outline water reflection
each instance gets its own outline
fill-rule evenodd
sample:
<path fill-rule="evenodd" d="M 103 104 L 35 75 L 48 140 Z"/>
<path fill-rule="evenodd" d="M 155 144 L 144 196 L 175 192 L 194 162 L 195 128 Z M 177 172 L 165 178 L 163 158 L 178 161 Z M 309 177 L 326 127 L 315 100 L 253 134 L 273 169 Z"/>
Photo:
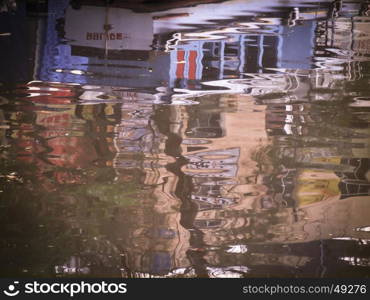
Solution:
<path fill-rule="evenodd" d="M 1 14 L 0 22 L 5 24 L 9 34 L 1 33 L 0 42 L 9 68 L 2 68 L 0 89 L 1 217 L 1 259 L 3 276 L 243 277 L 286 277 L 367 276 L 369 269 L 370 154 L 369 109 L 369 3 L 352 1 L 287 1 L 231 1 L 186 7 L 182 2 L 175 7 L 135 4 L 104 6 L 95 1 L 50 1 L 47 7 L 34 7 L 28 3 L 19 4 L 15 12 Z M 24 48 L 17 47 L 25 35 Z"/>

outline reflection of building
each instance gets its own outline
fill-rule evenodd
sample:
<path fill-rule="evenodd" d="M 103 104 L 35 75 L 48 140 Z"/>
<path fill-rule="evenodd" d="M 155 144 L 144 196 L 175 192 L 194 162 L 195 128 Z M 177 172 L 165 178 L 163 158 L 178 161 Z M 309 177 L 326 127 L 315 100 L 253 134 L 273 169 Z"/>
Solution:
<path fill-rule="evenodd" d="M 52 173 L 58 183 L 72 182 L 78 182 L 78 176 L 82 180 L 81 174 L 72 174 L 75 172 L 80 173 L 82 168 L 87 168 L 90 164 L 98 159 L 109 160 L 109 144 L 111 123 L 115 122 L 114 110 L 111 104 L 100 104 L 90 109 L 80 107 L 74 103 L 78 93 L 79 85 L 55 83 L 45 83 L 35 81 L 23 86 L 19 86 L 19 92 L 26 92 L 28 96 L 18 97 L 25 102 L 27 109 L 23 112 L 14 112 L 9 117 L 12 122 L 9 128 L 9 135 L 16 150 L 17 158 L 21 161 L 37 166 L 36 176 L 42 181 L 46 172 Z M 86 136 L 88 128 L 91 134 Z M 24 122 L 25 115 L 27 118 Z"/>
<path fill-rule="evenodd" d="M 184 174 L 193 177 L 193 192 L 190 198 L 199 205 L 200 210 L 206 210 L 213 207 L 217 209 L 228 207 L 243 206 L 244 193 L 250 193 L 249 187 L 243 184 L 248 176 L 254 176 L 256 171 L 256 162 L 251 158 L 256 150 L 267 142 L 263 128 L 264 122 L 261 117 L 264 113 L 259 106 L 260 112 L 252 112 L 254 105 L 246 103 L 237 108 L 232 106 L 238 101 L 243 102 L 251 101 L 246 97 L 233 97 L 221 96 L 217 102 L 213 99 L 213 105 L 207 104 L 208 100 L 206 96 L 197 108 L 189 111 L 184 137 L 183 155 L 187 158 L 188 163 L 183 169 Z M 248 128 L 248 135 L 251 139 L 245 140 L 245 133 L 240 128 Z M 218 120 L 212 128 L 207 125 L 202 125 L 213 120 Z M 229 113 L 224 112 L 229 105 Z M 251 115 L 246 119 L 245 114 Z M 222 134 L 210 134 L 218 132 Z"/>
<path fill-rule="evenodd" d="M 249 226 L 248 210 L 254 209 L 256 202 L 265 194 L 265 189 L 260 182 L 253 181 L 254 177 L 258 181 L 258 164 L 253 158 L 258 149 L 268 143 L 264 128 L 264 111 L 261 106 L 257 107 L 250 102 L 251 98 L 223 95 L 216 97 L 206 96 L 198 99 L 200 104 L 177 113 L 178 118 L 173 120 L 174 125 L 170 135 L 173 141 L 177 140 L 176 136 L 181 137 L 180 154 L 187 161 L 182 166 L 176 188 L 182 201 L 182 219 L 187 229 L 190 229 L 190 249 L 197 249 L 201 247 L 223 247 L 227 245 L 224 241 L 224 233 L 233 236 L 232 232 L 237 231 Z M 226 272 L 212 267 L 207 267 L 204 271 L 210 276 L 217 276 L 213 272 Z M 189 255 L 193 260 L 197 259 L 198 253 L 204 255 L 203 250 L 194 250 Z M 248 269 L 235 266 L 228 269 L 231 275 L 236 269 L 243 273 Z M 197 241 L 196 232 L 200 232 L 203 236 L 201 245 Z M 248 130 L 249 139 L 245 140 L 245 133 L 240 128 Z M 174 152 L 174 158 L 181 159 Z M 208 263 L 212 264 L 211 258 L 207 259 Z M 192 203 L 190 210 L 189 207 L 188 201 Z"/>
<path fill-rule="evenodd" d="M 127 229 L 125 238 L 122 245 L 125 251 L 127 268 L 122 272 L 126 272 L 124 276 L 130 276 L 139 277 L 164 275 L 175 269 L 190 265 L 185 255 L 188 248 L 189 233 L 179 223 L 181 215 L 179 211 L 180 204 L 178 199 L 173 194 L 177 181 L 176 176 L 165 169 L 168 159 L 164 153 L 164 136 L 160 134 L 151 117 L 154 113 L 154 105 L 147 100 L 148 94 L 130 93 L 131 98 L 121 106 L 121 121 L 114 127 L 115 136 L 113 141 L 116 153 L 112 163 L 117 175 L 117 181 L 126 182 L 138 180 L 147 187 L 137 205 L 131 210 L 122 210 L 122 219 L 127 218 L 127 212 L 131 215 L 130 222 L 123 222 Z"/>
<path fill-rule="evenodd" d="M 173 194 L 178 179 L 175 175 L 167 171 L 165 167 L 170 161 L 163 151 L 165 137 L 161 135 L 151 117 L 154 113 L 153 105 L 145 93 L 119 94 L 130 99 L 122 105 L 107 102 L 95 104 L 93 100 L 102 95 L 104 90 L 112 90 L 108 87 L 101 88 L 99 92 L 91 87 L 90 92 L 83 91 L 85 98 L 93 104 L 77 106 L 74 102 L 80 93 L 80 86 L 57 83 L 32 82 L 25 86 L 20 86 L 19 90 L 26 90 L 30 92 L 28 96 L 20 97 L 25 103 L 26 111 L 20 112 L 5 112 L 3 121 L 9 121 L 9 128 L 6 128 L 7 143 L 12 145 L 17 162 L 29 167 L 23 172 L 19 170 L 19 178 L 31 176 L 37 180 L 38 189 L 53 201 L 56 193 L 60 193 L 56 201 L 69 212 L 62 211 L 58 217 L 70 226 L 73 232 L 79 232 L 84 245 L 68 259 L 54 268 L 57 275 L 100 274 L 116 274 L 117 268 L 121 269 L 123 276 L 161 276 L 181 267 L 189 267 L 189 262 L 185 254 L 188 249 L 189 232 L 180 225 L 179 201 Z M 143 188 L 131 205 L 125 205 L 125 185 L 130 189 L 135 184 Z M 122 201 L 122 205 L 113 204 L 113 218 L 105 219 L 111 203 L 117 200 Z M 89 229 L 94 232 L 94 238 L 87 242 Z M 96 208 L 99 216 L 95 219 L 89 215 L 94 213 Z M 18 175 L 13 177 L 18 181 Z"/>
<path fill-rule="evenodd" d="M 247 18 L 252 4 L 235 0 L 213 6 L 214 12 L 223 15 L 228 14 L 238 22 L 238 26 L 218 26 L 216 30 L 210 30 L 202 12 L 211 7 L 201 5 L 195 9 L 187 8 L 156 12 L 136 13 L 126 9 L 84 5 L 77 10 L 68 5 L 68 1 L 49 1 L 49 15 L 45 29 L 43 46 L 38 54 L 38 79 L 49 81 L 76 82 L 83 84 L 144 88 L 153 93 L 153 89 L 163 86 L 168 87 L 198 89 L 200 80 L 214 80 L 240 78 L 248 79 L 248 74 L 265 73 L 275 73 L 274 69 L 294 69 L 309 70 L 313 64 L 328 63 L 312 60 L 316 41 L 316 31 L 321 31 L 322 24 L 313 19 L 325 15 L 325 10 L 312 11 L 303 9 L 300 13 L 296 26 L 288 26 L 277 18 L 271 18 L 270 22 L 258 21 L 251 23 L 236 15 L 242 10 Z M 184 19 L 191 29 L 195 24 L 206 23 L 194 32 L 180 24 Z M 303 93 L 309 88 L 301 77 L 297 77 Z M 244 86 L 242 91 L 253 94 L 249 91 L 248 82 L 241 82 Z M 183 32 L 172 35 L 173 30 L 183 28 Z M 253 5 L 264 6 L 257 1 Z M 325 28 L 325 35 L 329 34 L 329 29 Z M 43 33 L 39 30 L 39 40 Z"/>

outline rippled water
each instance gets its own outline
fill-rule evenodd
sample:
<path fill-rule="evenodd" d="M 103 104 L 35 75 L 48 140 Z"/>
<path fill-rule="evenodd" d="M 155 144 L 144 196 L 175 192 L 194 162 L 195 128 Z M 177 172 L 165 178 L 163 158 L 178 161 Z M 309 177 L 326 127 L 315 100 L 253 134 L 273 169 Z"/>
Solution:
<path fill-rule="evenodd" d="M 63 1 L 49 1 L 47 6 L 20 3 L 16 11 L 0 13 L 0 167 L 1 276 L 226 277 L 366 277 L 370 275 L 370 87 L 370 3 L 365 1 L 229 1 L 181 7 L 165 2 L 155 5 L 129 2 L 127 8 L 119 0 L 105 8 L 100 1 Z"/>

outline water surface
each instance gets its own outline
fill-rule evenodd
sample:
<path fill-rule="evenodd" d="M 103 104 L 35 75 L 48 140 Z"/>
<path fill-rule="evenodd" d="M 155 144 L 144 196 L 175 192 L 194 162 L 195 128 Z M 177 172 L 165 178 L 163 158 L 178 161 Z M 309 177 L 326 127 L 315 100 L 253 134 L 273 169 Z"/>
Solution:
<path fill-rule="evenodd" d="M 49 1 L 44 7 L 20 3 L 15 11 L 0 13 L 0 170 L 1 276 L 174 277 L 368 277 L 370 273 L 370 87 L 370 4 L 365 1 L 232 1 L 184 6 L 114 3 L 109 7 L 102 6 L 103 1 Z"/>

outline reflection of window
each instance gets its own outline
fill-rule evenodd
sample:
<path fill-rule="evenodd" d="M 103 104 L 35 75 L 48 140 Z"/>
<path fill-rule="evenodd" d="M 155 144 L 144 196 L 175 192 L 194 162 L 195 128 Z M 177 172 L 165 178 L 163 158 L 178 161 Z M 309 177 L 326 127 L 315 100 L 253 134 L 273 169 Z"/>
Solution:
<path fill-rule="evenodd" d="M 195 220 L 194 222 L 194 226 L 198 228 L 216 228 L 221 226 L 222 224 L 222 220 L 210 219 L 212 220 Z"/>

